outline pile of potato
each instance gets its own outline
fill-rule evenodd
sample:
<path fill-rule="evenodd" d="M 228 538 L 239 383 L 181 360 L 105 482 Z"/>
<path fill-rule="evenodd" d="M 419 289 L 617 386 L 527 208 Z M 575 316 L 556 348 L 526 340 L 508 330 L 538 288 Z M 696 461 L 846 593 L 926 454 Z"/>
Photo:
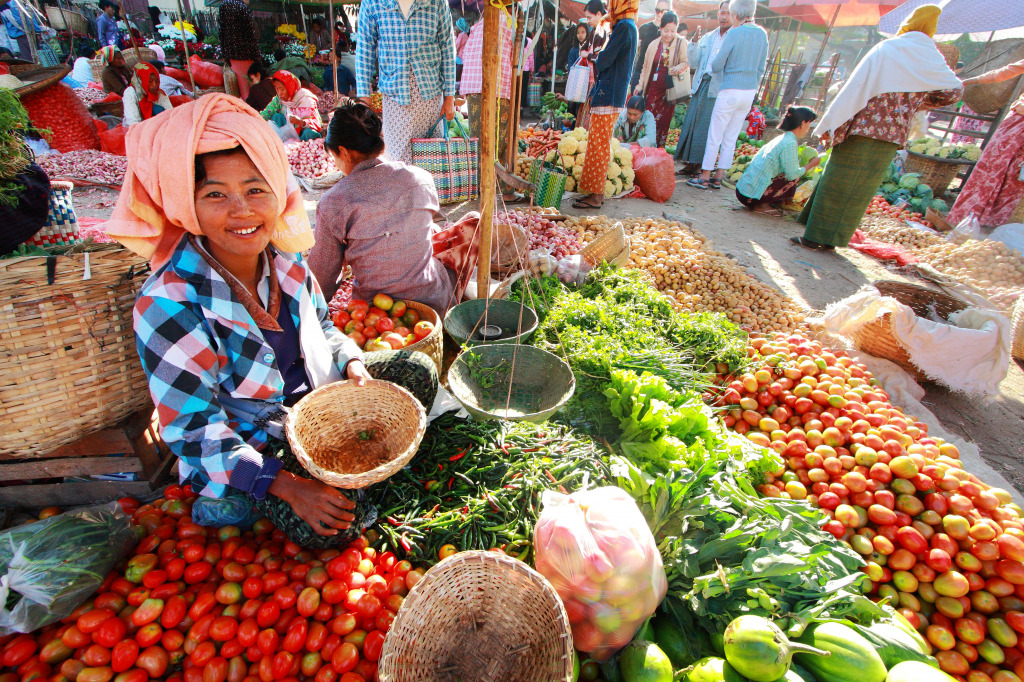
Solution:
<path fill-rule="evenodd" d="M 1009 312 L 1018 298 L 1024 293 L 1024 255 L 998 241 L 961 238 L 954 235 L 950 238 L 907 227 L 904 223 L 884 216 L 865 216 L 860 229 L 873 239 L 900 246 L 923 262 L 927 263 L 946 276 L 979 289 L 991 302 L 1004 311 Z"/>
<path fill-rule="evenodd" d="M 645 270 L 651 275 L 657 287 L 671 298 L 681 310 L 721 312 L 742 327 L 757 332 L 796 330 L 804 320 L 803 312 L 798 305 L 782 293 L 748 275 L 743 267 L 714 248 L 710 240 L 700 233 L 678 222 L 639 217 L 618 220 L 603 216 L 580 216 L 569 218 L 563 225 L 579 232 L 583 243 L 588 243 L 620 221 L 632 244 L 630 265 Z"/>

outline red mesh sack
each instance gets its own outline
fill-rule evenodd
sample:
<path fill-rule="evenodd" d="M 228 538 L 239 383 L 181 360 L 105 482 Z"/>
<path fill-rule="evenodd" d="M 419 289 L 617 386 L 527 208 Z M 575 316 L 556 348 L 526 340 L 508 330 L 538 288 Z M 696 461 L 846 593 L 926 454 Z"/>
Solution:
<path fill-rule="evenodd" d="M 189 77 L 187 72 L 173 67 L 167 66 L 165 70 L 166 75 L 170 76 L 188 87 Z"/>
<path fill-rule="evenodd" d="M 222 67 L 209 63 L 205 62 L 194 55 L 190 57 L 191 69 L 197 86 L 201 88 L 223 87 L 224 83 Z"/>
<path fill-rule="evenodd" d="M 31 122 L 36 128 L 50 130 L 49 145 L 61 153 L 86 149 L 99 150 L 100 146 L 98 133 L 86 106 L 70 87 L 62 83 L 58 83 L 41 91 L 24 96 L 21 101 L 27 112 Z"/>
<path fill-rule="evenodd" d="M 96 129 L 98 133 L 105 131 L 109 129 L 109 125 L 104 121 L 97 118 L 93 118 L 92 122 Z"/>
<path fill-rule="evenodd" d="M 194 101 L 193 98 L 186 95 L 173 95 L 169 96 L 169 100 L 173 108 L 189 102 Z"/>
<path fill-rule="evenodd" d="M 647 198 L 660 203 L 665 203 L 672 197 L 675 187 L 675 171 L 673 157 L 661 148 L 641 148 L 634 145 L 631 150 L 633 154 L 633 166 L 635 174 L 635 184 Z"/>
<path fill-rule="evenodd" d="M 125 138 L 128 130 L 123 126 L 118 126 L 114 128 L 100 132 L 99 135 L 101 147 L 101 151 L 122 156 L 126 156 L 126 149 Z"/>
<path fill-rule="evenodd" d="M 105 98 L 99 101 L 104 103 L 118 101 L 122 99 L 122 96 L 116 93 L 110 92 Z"/>

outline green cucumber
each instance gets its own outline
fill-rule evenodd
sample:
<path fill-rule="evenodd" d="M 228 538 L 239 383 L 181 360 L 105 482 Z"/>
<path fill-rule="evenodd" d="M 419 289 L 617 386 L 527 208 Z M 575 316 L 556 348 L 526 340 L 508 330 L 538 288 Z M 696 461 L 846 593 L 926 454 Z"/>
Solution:
<path fill-rule="evenodd" d="M 882 682 L 886 679 L 887 671 L 882 659 L 869 642 L 850 627 L 834 622 L 824 622 L 811 625 L 797 641 L 831 653 L 827 657 L 801 653 L 797 653 L 796 658 L 799 664 L 809 670 L 819 682 Z"/>

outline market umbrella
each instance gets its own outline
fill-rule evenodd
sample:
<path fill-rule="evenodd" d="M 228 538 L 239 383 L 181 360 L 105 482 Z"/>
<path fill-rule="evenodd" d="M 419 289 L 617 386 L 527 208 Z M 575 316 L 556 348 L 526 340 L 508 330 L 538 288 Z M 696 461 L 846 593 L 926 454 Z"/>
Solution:
<path fill-rule="evenodd" d="M 900 6 L 906 0 L 769 0 L 768 8 L 776 12 L 810 24 L 834 27 L 865 26 L 876 26 L 882 16 Z"/>
<path fill-rule="evenodd" d="M 934 39 L 941 41 L 955 39 L 965 33 L 971 34 L 972 40 L 996 40 L 1016 38 L 1024 38 L 1024 3 L 1019 0 L 906 0 L 908 1 L 884 15 L 878 25 L 879 31 L 886 34 L 894 34 L 904 19 L 908 16 L 919 6 L 925 4 L 938 4 L 943 10 L 938 22 L 938 29 Z"/>

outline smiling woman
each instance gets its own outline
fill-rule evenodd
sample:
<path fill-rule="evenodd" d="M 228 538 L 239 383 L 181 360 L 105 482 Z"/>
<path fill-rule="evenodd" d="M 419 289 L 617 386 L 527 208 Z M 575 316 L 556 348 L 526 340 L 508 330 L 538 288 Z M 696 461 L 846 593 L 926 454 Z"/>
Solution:
<path fill-rule="evenodd" d="M 380 353 L 365 361 L 359 348 L 332 325 L 321 290 L 299 253 L 312 245 L 312 233 L 280 139 L 262 119 L 238 99 L 213 94 L 132 127 L 126 139 L 130 171 L 106 233 L 151 260 L 155 271 L 143 288 L 135 306 L 135 328 L 138 350 L 159 416 L 162 438 L 179 458 L 180 478 L 203 496 L 192 508 L 193 519 L 199 524 L 248 526 L 265 514 L 294 541 L 309 548 L 347 544 L 358 532 L 367 510 L 355 500 L 307 475 L 284 442 L 283 425 L 287 408 L 315 387 L 347 378 L 362 386 L 368 378 L 396 378 L 429 408 L 438 384 L 434 363 L 422 353 Z M 180 168 L 194 169 L 182 178 Z"/>

